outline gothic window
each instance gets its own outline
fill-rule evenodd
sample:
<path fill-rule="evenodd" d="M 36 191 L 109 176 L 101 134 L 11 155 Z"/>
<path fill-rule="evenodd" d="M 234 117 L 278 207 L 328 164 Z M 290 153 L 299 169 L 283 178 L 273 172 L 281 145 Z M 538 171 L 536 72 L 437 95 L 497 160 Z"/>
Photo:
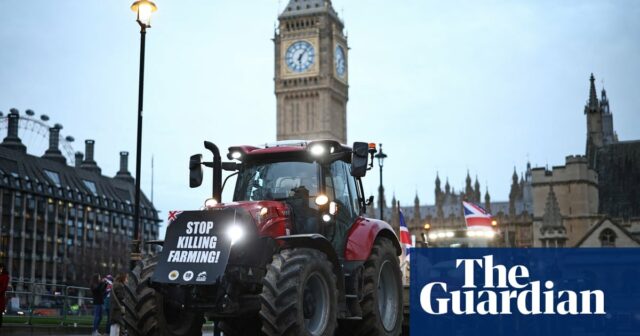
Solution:
<path fill-rule="evenodd" d="M 615 247 L 615 241 L 617 238 L 617 236 L 613 230 L 607 228 L 602 231 L 601 232 L 599 237 L 601 244 L 602 247 Z"/>

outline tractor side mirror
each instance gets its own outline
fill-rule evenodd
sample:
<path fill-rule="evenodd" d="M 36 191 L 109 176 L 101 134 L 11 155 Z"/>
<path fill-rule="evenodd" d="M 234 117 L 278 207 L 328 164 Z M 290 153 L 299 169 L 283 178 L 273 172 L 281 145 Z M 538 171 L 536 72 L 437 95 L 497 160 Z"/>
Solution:
<path fill-rule="evenodd" d="M 351 175 L 358 178 L 364 177 L 366 175 L 368 159 L 368 143 L 362 142 L 354 142 L 353 147 L 351 161 Z"/>
<path fill-rule="evenodd" d="M 202 183 L 203 177 L 203 173 L 201 163 L 202 165 L 202 154 L 195 154 L 190 157 L 189 166 L 190 175 L 189 176 L 189 184 L 191 188 L 199 187 Z"/>

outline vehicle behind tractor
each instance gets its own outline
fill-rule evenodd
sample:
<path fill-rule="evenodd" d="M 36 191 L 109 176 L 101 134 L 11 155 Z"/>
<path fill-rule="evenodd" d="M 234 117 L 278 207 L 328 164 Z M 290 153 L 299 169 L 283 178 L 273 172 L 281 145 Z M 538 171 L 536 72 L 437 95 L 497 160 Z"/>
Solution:
<path fill-rule="evenodd" d="M 374 198 L 365 199 L 362 179 L 373 164 L 376 145 L 358 142 L 351 148 L 329 140 L 278 143 L 262 147 L 240 146 L 229 148 L 228 162 L 222 162 L 218 147 L 207 141 L 204 146 L 213 153 L 213 160 L 204 162 L 200 154 L 192 156 L 189 163 L 191 188 L 201 186 L 203 177 L 202 166 L 213 169 L 212 197 L 201 211 L 170 211 L 165 241 L 155 243 L 163 246 L 161 253 L 143 258 L 129 276 L 126 321 L 131 335 L 200 335 L 204 319 L 213 320 L 224 335 L 400 335 L 403 316 L 402 283 L 398 260 L 401 248 L 393 229 L 385 222 L 364 217 Z M 222 170 L 231 172 L 230 176 L 237 175 L 232 202 L 222 202 Z"/>

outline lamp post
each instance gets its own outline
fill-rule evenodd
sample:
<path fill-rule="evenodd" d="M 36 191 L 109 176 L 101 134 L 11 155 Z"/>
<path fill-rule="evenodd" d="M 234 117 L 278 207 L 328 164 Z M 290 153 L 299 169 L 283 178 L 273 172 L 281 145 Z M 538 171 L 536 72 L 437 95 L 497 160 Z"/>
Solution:
<path fill-rule="evenodd" d="M 381 142 L 379 145 L 380 150 L 379 151 L 374 157 L 378 159 L 378 163 L 380 170 L 380 175 L 379 198 L 380 220 L 384 220 L 383 215 L 384 207 L 383 192 L 384 194 L 383 181 L 383 167 L 384 161 L 387 157 L 387 155 L 383 153 L 382 146 Z"/>
<path fill-rule="evenodd" d="M 136 167 L 135 180 L 134 218 L 134 235 L 132 243 L 132 249 L 130 263 L 131 268 L 135 267 L 136 262 L 141 259 L 141 241 L 140 208 L 141 157 L 142 128 L 143 116 L 143 99 L 144 77 L 145 43 L 146 29 L 151 27 L 150 22 L 152 12 L 157 11 L 157 6 L 152 1 L 144 0 L 137 0 L 131 6 L 131 10 L 136 12 L 136 20 L 140 26 L 140 60 L 139 81 L 138 104 L 137 127 Z"/>

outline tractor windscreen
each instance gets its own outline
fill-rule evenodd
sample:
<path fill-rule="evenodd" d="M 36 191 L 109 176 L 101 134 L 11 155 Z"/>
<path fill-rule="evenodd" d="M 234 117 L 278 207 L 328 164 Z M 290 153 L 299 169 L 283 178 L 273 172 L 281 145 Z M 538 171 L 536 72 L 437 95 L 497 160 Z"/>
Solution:
<path fill-rule="evenodd" d="M 244 167 L 239 173 L 235 191 L 234 201 L 251 201 L 268 200 L 283 201 L 289 205 L 293 213 L 295 233 L 308 233 L 319 232 L 319 214 L 315 199 L 319 194 L 319 177 L 320 168 L 318 164 L 305 162 L 288 161 L 281 162 L 260 163 Z"/>
<path fill-rule="evenodd" d="M 244 167 L 239 173 L 237 180 L 234 198 L 234 201 L 284 200 L 294 199 L 307 200 L 307 201 L 315 199 L 319 192 L 319 166 L 315 163 L 288 161 L 290 162 L 280 162 L 260 163 L 253 165 Z M 314 206 L 312 201 L 308 204 Z"/>

